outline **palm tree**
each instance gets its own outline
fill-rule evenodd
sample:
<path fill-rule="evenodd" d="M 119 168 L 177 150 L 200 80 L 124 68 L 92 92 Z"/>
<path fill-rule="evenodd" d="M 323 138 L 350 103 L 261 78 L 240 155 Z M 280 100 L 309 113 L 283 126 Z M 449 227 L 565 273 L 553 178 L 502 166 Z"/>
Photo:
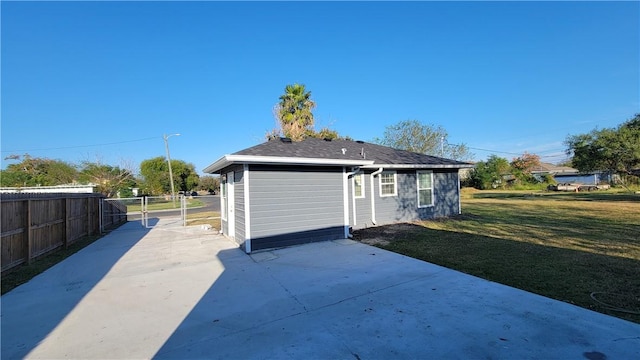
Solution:
<path fill-rule="evenodd" d="M 280 101 L 276 107 L 276 115 L 280 123 L 284 136 L 288 137 L 296 141 L 302 140 L 310 131 L 313 132 L 314 119 L 312 111 L 316 106 L 315 102 L 311 99 L 311 92 L 306 90 L 304 85 L 296 83 L 285 87 L 285 93 L 280 97 Z"/>

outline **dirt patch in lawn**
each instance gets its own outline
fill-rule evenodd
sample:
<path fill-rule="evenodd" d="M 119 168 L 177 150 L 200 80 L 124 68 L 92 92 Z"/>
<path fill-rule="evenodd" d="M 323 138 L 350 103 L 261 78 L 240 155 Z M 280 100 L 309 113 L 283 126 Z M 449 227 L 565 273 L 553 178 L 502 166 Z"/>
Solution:
<path fill-rule="evenodd" d="M 354 231 L 354 240 L 370 245 L 386 247 L 393 242 L 406 240 L 411 237 L 411 235 L 422 230 L 424 227 L 410 223 L 399 223 L 390 225 L 366 228 Z"/>

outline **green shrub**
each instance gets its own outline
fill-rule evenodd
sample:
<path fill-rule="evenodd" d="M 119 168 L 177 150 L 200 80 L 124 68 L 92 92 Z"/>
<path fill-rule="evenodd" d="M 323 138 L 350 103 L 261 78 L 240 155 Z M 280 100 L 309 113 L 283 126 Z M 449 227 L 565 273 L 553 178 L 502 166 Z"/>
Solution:
<path fill-rule="evenodd" d="M 118 197 L 121 198 L 126 198 L 135 197 L 131 188 L 123 188 L 118 191 Z"/>

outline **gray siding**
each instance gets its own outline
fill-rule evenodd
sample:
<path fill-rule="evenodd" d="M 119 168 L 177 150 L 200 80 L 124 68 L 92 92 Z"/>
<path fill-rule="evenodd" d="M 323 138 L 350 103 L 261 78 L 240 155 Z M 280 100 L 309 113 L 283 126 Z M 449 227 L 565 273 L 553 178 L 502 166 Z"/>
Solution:
<path fill-rule="evenodd" d="M 376 225 L 380 225 L 401 222 L 430 219 L 450 216 L 458 214 L 458 175 L 457 170 L 449 171 L 433 171 L 434 201 L 434 206 L 430 207 L 418 208 L 416 170 L 397 170 L 397 196 L 390 196 L 380 197 L 379 188 L 379 179 L 377 175 L 373 180 L 374 189 L 376 220 Z M 367 173 L 365 183 L 365 199 L 356 199 L 356 222 L 354 226 L 352 213 L 350 215 L 351 226 L 356 229 L 374 226 L 371 217 L 371 190 L 370 173 Z"/>
<path fill-rule="evenodd" d="M 249 176 L 250 209 L 247 209 L 244 196 L 246 183 L 243 166 L 235 166 L 224 169 L 221 173 L 234 172 L 235 235 L 234 240 L 243 248 L 247 238 L 246 229 L 246 214 L 250 210 L 252 250 L 280 247 L 316 241 L 339 239 L 344 237 L 344 216 L 343 169 L 339 167 L 316 167 L 251 165 Z M 434 206 L 423 208 L 417 206 L 416 170 L 401 170 L 397 172 L 397 196 L 379 197 L 379 178 L 375 177 L 373 183 L 377 225 L 450 216 L 458 214 L 458 171 L 433 171 Z M 349 224 L 355 229 L 373 226 L 371 203 L 371 174 L 373 170 L 365 170 L 364 175 L 364 197 L 355 199 L 355 222 L 353 211 L 353 182 L 348 180 L 348 204 Z M 221 227 L 224 233 L 228 235 L 228 224 L 223 219 Z"/>
<path fill-rule="evenodd" d="M 244 180 L 242 176 L 243 166 L 236 165 L 220 170 L 220 176 L 232 171 L 234 172 L 234 195 L 235 219 L 236 217 L 235 226 L 235 235 L 232 239 L 242 246 L 244 242 L 244 225 L 239 226 L 238 219 L 244 224 Z M 221 231 L 228 236 L 229 230 L 228 221 L 223 218 L 224 214 L 221 214 Z M 241 237 L 238 237 L 239 233 Z"/>
<path fill-rule="evenodd" d="M 251 241 L 253 250 L 285 246 L 309 242 L 344 238 L 343 169 L 339 168 L 286 166 L 268 166 L 250 165 L 249 185 L 250 191 Z"/>
<path fill-rule="evenodd" d="M 415 171 L 405 172 L 397 171 L 397 196 L 390 196 L 380 197 L 379 192 L 379 176 L 375 177 L 374 181 L 376 201 L 376 219 L 378 224 L 384 224 L 388 223 L 417 220 L 417 196 Z"/>
<path fill-rule="evenodd" d="M 243 169 L 238 169 L 234 171 L 235 181 L 234 195 L 235 215 L 235 240 L 239 245 L 243 246 L 246 238 L 245 233 L 245 201 L 244 190 L 245 184 L 244 177 L 244 173 Z"/>
<path fill-rule="evenodd" d="M 435 209 L 434 217 L 445 217 L 457 215 L 459 214 L 459 176 L 458 172 L 434 172 L 434 189 L 436 201 L 435 204 Z"/>

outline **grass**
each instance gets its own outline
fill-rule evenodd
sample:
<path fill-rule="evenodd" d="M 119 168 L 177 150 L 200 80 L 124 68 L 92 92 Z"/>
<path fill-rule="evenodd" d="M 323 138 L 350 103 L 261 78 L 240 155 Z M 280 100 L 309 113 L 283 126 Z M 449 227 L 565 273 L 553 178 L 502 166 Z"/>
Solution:
<path fill-rule="evenodd" d="M 466 191 L 462 203 L 463 215 L 454 218 L 365 229 L 355 232 L 356 239 L 372 243 L 383 248 L 497 282 L 577 305 L 586 308 L 640 323 L 640 194 L 608 192 L 580 193 L 516 192 L 492 192 Z"/>
<path fill-rule="evenodd" d="M 220 216 L 220 212 L 209 211 L 203 212 L 193 214 L 187 213 L 187 226 L 202 225 L 211 225 L 215 229 L 220 230 L 221 222 Z"/>

